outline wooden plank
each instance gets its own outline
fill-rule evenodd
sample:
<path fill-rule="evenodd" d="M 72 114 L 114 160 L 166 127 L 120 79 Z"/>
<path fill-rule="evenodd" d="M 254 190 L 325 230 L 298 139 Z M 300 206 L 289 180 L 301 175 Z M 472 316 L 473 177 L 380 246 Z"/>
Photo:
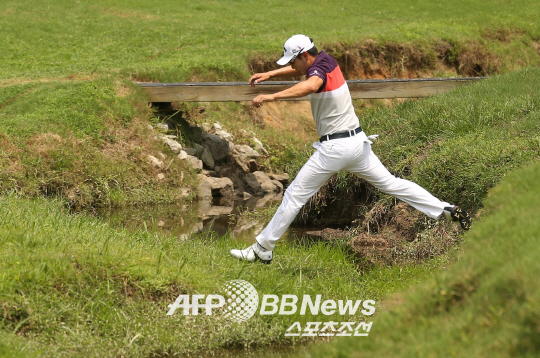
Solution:
<path fill-rule="evenodd" d="M 205 102 L 250 101 L 259 94 L 269 94 L 281 91 L 294 85 L 298 81 L 269 81 L 252 87 L 246 82 L 234 82 L 224 83 L 210 82 L 188 83 L 138 83 L 147 91 L 150 102 Z M 466 78 L 445 78 L 411 79 L 369 80 L 348 80 L 347 82 L 353 99 L 413 98 L 424 97 L 451 90 L 457 86 L 464 85 L 485 78 L 483 77 L 470 77 Z M 307 100 L 306 96 L 292 100 Z"/>

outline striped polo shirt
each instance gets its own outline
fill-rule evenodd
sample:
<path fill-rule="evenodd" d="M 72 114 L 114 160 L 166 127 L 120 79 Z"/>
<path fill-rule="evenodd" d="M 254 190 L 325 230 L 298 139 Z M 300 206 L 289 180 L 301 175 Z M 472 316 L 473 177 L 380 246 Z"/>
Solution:
<path fill-rule="evenodd" d="M 355 113 L 349 89 L 344 77 L 336 60 L 322 50 L 317 56 L 313 65 L 308 68 L 307 77 L 317 76 L 323 80 L 323 84 L 316 93 L 309 95 L 312 112 L 316 125 L 319 136 L 352 130 L 359 126 L 359 120 Z"/>

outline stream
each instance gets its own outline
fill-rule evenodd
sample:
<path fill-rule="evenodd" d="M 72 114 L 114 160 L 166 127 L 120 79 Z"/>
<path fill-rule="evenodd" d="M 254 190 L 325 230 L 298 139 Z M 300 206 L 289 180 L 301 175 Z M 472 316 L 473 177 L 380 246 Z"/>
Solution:
<path fill-rule="evenodd" d="M 264 197 L 252 197 L 248 200 L 235 200 L 232 206 L 220 206 L 219 202 L 199 201 L 189 205 L 174 204 L 100 209 L 95 214 L 115 228 L 124 228 L 129 230 L 146 229 L 178 237 L 182 240 L 189 240 L 194 234 L 207 233 L 215 234 L 221 237 L 230 234 L 237 240 L 252 243 L 256 235 L 263 229 L 266 222 L 262 219 L 249 218 L 240 214 L 246 211 L 252 212 L 258 209 L 263 209 L 281 203 L 282 195 L 268 195 Z M 291 226 L 283 236 L 284 240 L 298 240 L 309 230 L 319 230 L 320 228 L 304 226 Z"/>

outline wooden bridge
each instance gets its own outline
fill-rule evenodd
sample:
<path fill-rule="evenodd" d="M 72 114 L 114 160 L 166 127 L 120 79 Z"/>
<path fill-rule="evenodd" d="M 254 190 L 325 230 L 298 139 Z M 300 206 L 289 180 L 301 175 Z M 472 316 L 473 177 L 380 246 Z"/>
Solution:
<path fill-rule="evenodd" d="M 150 102 L 216 102 L 239 101 L 250 101 L 259 94 L 271 94 L 293 86 L 299 81 L 267 81 L 252 87 L 246 82 L 204 82 L 182 83 L 137 83 L 147 91 Z M 458 86 L 464 85 L 486 78 L 484 77 L 463 77 L 461 78 L 436 78 L 414 79 L 389 79 L 367 80 L 348 80 L 347 82 L 353 99 L 413 98 L 430 96 L 448 91 Z M 307 97 L 302 97 L 291 100 L 307 100 Z"/>

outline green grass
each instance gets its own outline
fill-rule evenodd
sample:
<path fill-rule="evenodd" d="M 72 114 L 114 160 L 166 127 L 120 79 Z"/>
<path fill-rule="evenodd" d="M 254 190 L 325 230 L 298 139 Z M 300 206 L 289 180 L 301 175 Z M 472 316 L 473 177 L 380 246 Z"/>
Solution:
<path fill-rule="evenodd" d="M 400 44 L 416 46 L 432 57 L 434 46 L 442 41 L 452 45 L 451 57 L 468 48 L 499 61 L 498 72 L 539 64 L 538 2 L 521 0 L 512 2 L 448 1 L 385 2 L 349 1 L 337 5 L 326 2 L 240 1 L 214 2 L 130 1 L 6 1 L 0 4 L 0 153 L 0 296 L 0 356 L 88 357 L 117 356 L 161 356 L 251 352 L 253 347 L 279 347 L 302 343 L 285 339 L 282 333 L 297 317 L 257 317 L 242 326 L 205 317 L 165 316 L 167 306 L 180 293 L 214 293 L 224 281 L 238 277 L 250 281 L 261 293 L 324 294 L 331 298 L 375 299 L 379 303 L 391 293 L 428 278 L 453 260 L 453 253 L 422 264 L 360 271 L 341 247 L 318 244 L 307 247 L 281 243 L 272 266 L 246 265 L 231 260 L 225 253 L 238 245 L 233 239 L 204 236 L 188 241 L 146 231 L 131 232 L 114 230 L 99 220 L 67 215 L 66 204 L 80 208 L 183 201 L 177 196 L 180 188 L 194 188 L 195 174 L 174 158 L 146 127 L 157 120 L 141 90 L 130 83 L 132 79 L 169 81 L 206 80 L 248 80 L 250 58 L 278 59 L 284 40 L 296 32 L 311 35 L 320 49 L 343 44 L 344 50 L 373 38 L 377 44 Z M 371 109 L 360 118 L 367 132 L 382 134 L 375 150 L 394 172 L 410 177 L 443 198 L 475 210 L 482 206 L 487 191 L 510 171 L 538 157 L 539 69 L 529 69 L 496 78 L 428 100 L 410 101 L 390 109 Z M 474 287 L 474 292 L 488 292 L 493 286 L 513 303 L 507 287 L 514 289 L 519 304 L 505 306 L 495 301 L 493 312 L 479 300 L 466 314 L 490 329 L 507 317 L 516 317 L 517 327 L 508 328 L 510 342 L 499 342 L 493 330 L 489 331 L 501 353 L 537 352 L 538 314 L 527 288 L 533 286 L 535 244 L 525 243 L 518 249 L 501 240 L 500 260 L 469 260 L 470 271 L 500 267 L 521 274 L 522 266 L 504 266 L 516 253 L 531 268 L 531 275 L 512 275 L 507 286 L 499 286 L 495 277 L 483 287 L 477 282 L 441 279 L 413 302 L 430 299 L 408 313 L 417 318 L 425 311 L 436 317 L 454 309 L 455 292 L 468 299 L 458 287 Z M 241 104 L 211 104 L 195 121 L 220 121 L 237 136 L 241 129 L 253 130 L 271 152 L 264 162 L 266 168 L 294 173 L 311 149 L 296 136 L 252 122 L 250 109 Z M 381 316 L 370 337 L 379 337 L 390 350 L 401 335 Z M 147 163 L 147 156 L 163 152 L 168 158 L 165 183 L 156 180 L 157 170 Z M 431 349 L 431 336 L 425 334 L 412 345 L 397 343 L 398 354 L 421 346 Z M 470 243 L 493 237 L 497 235 L 479 225 L 468 239 Z M 485 345 L 463 340 L 470 351 L 482 355 Z M 523 209 L 514 206 L 497 220 L 522 220 L 511 215 Z M 31 200 L 19 197 L 61 197 L 63 201 Z M 449 328 L 448 342 L 459 333 Z M 188 105 L 188 113 L 195 113 L 198 105 Z M 434 353 L 445 344 L 433 343 Z M 347 346 L 335 350 L 357 349 Z"/>
<path fill-rule="evenodd" d="M 250 265 L 233 260 L 226 253 L 238 244 L 228 237 L 203 236 L 187 241 L 147 231 L 130 232 L 114 230 L 101 221 L 80 215 L 68 215 L 60 201 L 31 200 L 8 196 L 0 198 L 0 269 L 0 289 L 2 313 L 0 317 L 0 338 L 13 351 L 47 357 L 93 357 L 126 355 L 136 357 L 176 355 L 212 350 L 249 347 L 289 345 L 295 342 L 283 336 L 286 329 L 296 320 L 304 322 L 318 317 L 306 316 L 256 316 L 242 325 L 211 316 L 166 316 L 168 304 L 172 303 L 178 294 L 202 294 L 219 293 L 220 286 L 230 279 L 243 279 L 252 283 L 260 294 L 320 294 L 329 299 L 373 299 L 378 301 L 388 294 L 432 275 L 433 270 L 447 264 L 451 256 L 443 257 L 422 265 L 391 269 L 377 268 L 369 272 L 358 271 L 351 258 L 341 248 L 320 243 L 308 247 L 289 244 L 280 245 L 272 265 Z M 343 317 L 322 316 L 336 320 Z M 359 319 L 356 315 L 345 319 Z"/>
<path fill-rule="evenodd" d="M 34 86 L 32 90 L 18 96 L 17 100 L 3 110 L 2 130 L 8 135 L 23 137 L 51 131 L 65 136 L 71 134 L 78 138 L 85 136 L 99 138 L 106 125 L 106 120 L 113 120 L 123 124 L 133 118 L 135 111 L 133 104 L 128 100 L 120 98 L 116 92 L 117 88 L 112 81 L 105 79 L 100 80 L 65 83 L 47 83 Z M 7 86 L 8 92 L 11 87 L 18 91 L 21 86 Z"/>
<path fill-rule="evenodd" d="M 355 43 L 371 37 L 382 43 L 415 43 L 426 44 L 444 39 L 465 46 L 470 41 L 479 43 L 498 54 L 509 56 L 517 61 L 534 61 L 535 50 L 532 44 L 540 39 L 540 33 L 536 24 L 540 9 L 538 2 L 530 0 L 485 2 L 479 1 L 389 1 L 385 2 L 345 1 L 337 5 L 322 1 L 296 2 L 274 1 L 209 1 L 196 3 L 187 1 L 79 1 L 19 1 L 6 0 L 0 7 L 0 27 L 4 35 L 0 40 L 4 55 L 0 61 L 0 79 L 55 78 L 79 74 L 120 72 L 163 81 L 184 81 L 193 77 L 227 80 L 234 79 L 248 79 L 247 60 L 257 54 L 264 53 L 277 60 L 285 39 L 296 33 L 305 33 L 316 39 L 316 44 Z M 506 69 L 514 67 L 508 61 Z"/>
<path fill-rule="evenodd" d="M 368 339 L 341 339 L 326 347 L 320 346 L 304 356 L 315 357 L 337 356 L 342 357 L 439 357 L 443 356 L 460 357 L 535 357 L 539 355 L 540 314 L 538 278 L 540 274 L 539 255 L 540 224 L 537 211 L 540 204 L 540 164 L 536 162 L 505 177 L 501 184 L 492 189 L 486 201 L 485 215 L 466 236 L 459 259 L 449 269 L 437 273 L 423 284 L 415 286 L 395 297 L 375 320 Z"/>

